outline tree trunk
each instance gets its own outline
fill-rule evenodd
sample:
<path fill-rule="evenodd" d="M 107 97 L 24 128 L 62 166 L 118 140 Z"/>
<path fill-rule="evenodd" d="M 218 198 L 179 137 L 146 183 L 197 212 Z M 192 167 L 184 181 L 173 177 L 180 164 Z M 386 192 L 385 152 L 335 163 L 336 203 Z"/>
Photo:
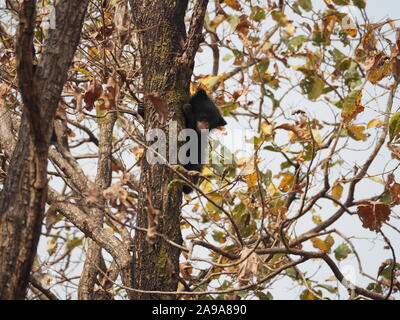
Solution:
<path fill-rule="evenodd" d="M 16 45 L 18 61 L 17 66 L 20 90 L 24 106 L 17 144 L 11 158 L 5 184 L 0 196 L 0 300 L 24 299 L 30 272 L 39 239 L 47 195 L 47 172 L 48 150 L 55 115 L 63 86 L 67 78 L 67 73 L 79 41 L 84 16 L 87 8 L 88 0 L 67 0 L 59 1 L 55 9 L 55 17 L 54 27 L 49 30 L 41 60 L 34 75 L 32 63 L 32 44 L 35 19 L 35 12 L 36 0 L 23 0 L 20 11 L 20 22 Z"/>
<path fill-rule="evenodd" d="M 208 1 L 198 1 L 192 19 L 190 31 L 186 33 L 184 21 L 188 0 L 175 0 L 166 2 L 159 0 L 130 0 L 135 27 L 143 31 L 138 32 L 145 99 L 145 132 L 152 128 L 162 128 L 166 135 L 166 141 L 169 141 L 168 124 L 169 119 L 177 121 L 179 130 L 183 125 L 182 105 L 188 101 L 189 95 L 190 80 L 194 63 L 194 55 L 197 50 L 206 6 Z M 137 227 L 148 228 L 148 206 L 153 207 L 161 212 L 162 217 L 157 227 L 157 232 L 163 234 L 169 239 L 178 244 L 182 243 L 180 227 L 180 208 L 182 197 L 182 186 L 178 184 L 169 185 L 175 174 L 164 164 L 149 164 L 143 156 L 140 182 L 141 186 Z M 154 244 L 147 241 L 145 233 L 136 231 L 134 242 L 135 246 L 134 265 L 134 287 L 143 290 L 176 291 L 178 284 L 180 250 L 158 237 L 154 238 Z M 163 99 L 168 107 L 168 116 L 163 117 L 145 96 L 150 94 L 156 95 Z M 175 295 L 160 295 L 148 293 L 136 293 L 136 299 L 174 299 Z"/>

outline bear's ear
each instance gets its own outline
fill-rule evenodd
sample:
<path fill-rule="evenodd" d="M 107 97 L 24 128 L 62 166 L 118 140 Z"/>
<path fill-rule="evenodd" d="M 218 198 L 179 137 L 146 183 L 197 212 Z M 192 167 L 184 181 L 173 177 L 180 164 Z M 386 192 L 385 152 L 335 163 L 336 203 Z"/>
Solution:
<path fill-rule="evenodd" d="M 187 104 L 184 104 L 182 108 L 183 110 L 184 115 L 187 115 L 191 113 L 192 112 L 192 108 L 191 104 L 185 103 Z"/>
<path fill-rule="evenodd" d="M 217 125 L 219 126 L 217 127 L 221 126 L 225 126 L 227 124 L 225 120 L 221 117 L 220 116 L 220 120 L 219 118 Z"/>
<path fill-rule="evenodd" d="M 204 98 L 208 98 L 208 96 L 205 90 L 201 88 L 199 88 L 196 93 L 196 96 L 199 97 Z"/>

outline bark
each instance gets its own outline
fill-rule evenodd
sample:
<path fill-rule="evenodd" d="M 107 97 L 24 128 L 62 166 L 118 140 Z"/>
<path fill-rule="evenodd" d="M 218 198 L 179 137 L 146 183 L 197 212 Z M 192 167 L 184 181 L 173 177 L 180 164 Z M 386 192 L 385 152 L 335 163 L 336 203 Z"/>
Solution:
<path fill-rule="evenodd" d="M 55 28 L 49 30 L 41 60 L 34 75 L 32 63 L 32 44 L 36 2 L 32 0 L 24 0 L 22 4 L 16 45 L 18 82 L 24 106 L 22 119 L 17 142 L 11 158 L 4 187 L 0 196 L 0 300 L 7 299 L 24 299 L 29 279 L 29 275 L 39 239 L 42 221 L 47 195 L 47 173 L 48 149 L 55 115 L 63 86 L 67 78 L 67 72 L 79 41 L 84 16 L 87 8 L 88 0 L 69 0 L 59 1 L 56 7 L 56 15 Z"/>
<path fill-rule="evenodd" d="M 99 153 L 99 157 L 98 161 L 96 178 L 95 182 L 98 188 L 105 189 L 110 186 L 112 175 L 112 138 L 113 130 L 116 119 L 116 113 L 109 113 L 105 120 L 100 126 Z M 78 293 L 78 298 L 81 300 L 91 300 L 95 298 L 95 292 L 94 288 L 96 280 L 102 260 L 101 247 L 93 240 L 89 238 L 89 245 L 87 251 L 83 270 L 79 284 Z M 103 224 L 104 214 L 103 210 L 94 207 L 91 211 L 91 216 L 96 220 L 97 228 L 102 228 Z M 105 205 L 104 199 L 102 199 L 101 205 Z M 96 297 L 101 297 L 98 293 Z M 102 297 L 107 297 L 107 295 L 103 295 Z"/>
<path fill-rule="evenodd" d="M 204 18 L 205 11 L 208 1 L 202 0 L 197 1 L 192 16 L 189 30 L 186 34 L 184 19 L 188 4 L 188 0 L 175 0 L 167 2 L 159 0 L 131 0 L 132 13 L 136 30 L 140 30 L 138 36 L 141 59 L 143 82 L 145 97 L 149 94 L 161 97 L 168 106 L 168 114 L 165 118 L 159 114 L 149 100 L 145 99 L 145 132 L 152 128 L 168 129 L 168 120 L 174 120 L 178 122 L 178 131 L 183 125 L 182 105 L 188 101 L 190 80 L 194 63 L 194 57 L 199 45 Z M 136 223 L 139 227 L 148 228 L 147 206 L 152 206 L 161 212 L 162 218 L 157 227 L 157 231 L 163 234 L 176 243 L 181 244 L 182 240 L 180 228 L 180 206 L 182 198 L 182 186 L 178 184 L 169 185 L 174 176 L 173 172 L 166 166 L 161 164 L 157 165 L 149 164 L 144 157 L 140 181 L 139 210 Z M 180 250 L 157 238 L 151 244 L 146 238 L 146 234 L 142 232 L 136 232 L 134 242 L 135 246 L 134 263 L 134 280 L 133 287 L 142 290 L 172 291 L 177 289 L 178 283 Z M 133 296 L 137 299 L 175 299 L 174 295 L 159 295 L 148 293 L 137 293 Z M 168 130 L 164 130 L 168 142 L 169 140 Z"/>

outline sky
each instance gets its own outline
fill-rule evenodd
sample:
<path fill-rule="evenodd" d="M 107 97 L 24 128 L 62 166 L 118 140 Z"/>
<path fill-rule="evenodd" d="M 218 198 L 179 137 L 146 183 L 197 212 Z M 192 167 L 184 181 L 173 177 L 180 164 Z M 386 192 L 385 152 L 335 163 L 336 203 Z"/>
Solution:
<path fill-rule="evenodd" d="M 361 227 L 361 222 L 357 216 L 344 215 L 333 227 L 348 235 L 354 235 L 352 240 L 355 245 L 363 263 L 364 271 L 375 277 L 380 264 L 384 260 L 392 258 L 389 250 L 383 248 L 384 244 L 374 233 Z M 371 22 L 382 22 L 390 18 L 395 20 L 396 24 L 400 27 L 400 0 L 368 0 L 366 11 Z M 289 106 L 290 110 L 299 106 L 311 116 L 322 120 L 327 119 L 327 113 L 326 106 L 321 103 L 313 103 L 296 95 L 289 95 L 282 109 Z M 271 291 L 275 299 L 296 299 L 305 287 L 295 287 L 291 281 L 284 279 L 274 285 Z M 358 274 L 358 266 L 354 255 L 338 265 L 346 277 L 358 285 L 365 287 L 371 281 L 363 278 Z M 357 147 L 345 153 L 345 159 L 349 169 L 356 163 L 361 164 L 360 159 L 366 159 L 375 140 L 371 137 L 371 144 L 367 148 L 363 143 L 361 149 Z M 331 272 L 326 266 L 311 261 L 301 265 L 300 269 L 306 272 L 307 276 L 316 275 L 316 279 L 326 279 L 332 276 Z M 364 198 L 378 194 L 382 191 L 382 186 L 370 180 L 360 183 L 357 189 L 357 198 Z M 210 74 L 212 66 L 211 51 L 206 49 L 197 58 L 196 71 L 200 74 Z M 371 167 L 370 173 L 374 173 L 374 167 L 377 174 L 382 171 L 382 164 L 388 162 L 388 168 L 392 168 L 398 164 L 398 160 L 391 160 L 389 152 L 385 151 L 380 153 Z M 247 122 L 239 121 L 229 118 L 228 123 L 226 141 L 234 141 L 233 145 L 238 145 L 237 140 L 233 138 L 232 129 L 243 129 L 248 127 Z M 365 111 L 365 116 L 381 116 L 386 107 L 387 95 L 376 102 L 371 104 L 372 108 Z M 396 256 L 400 257 L 400 235 L 388 227 L 384 227 L 382 231 L 391 239 L 396 251 Z M 329 201 L 322 201 L 317 204 L 322 208 L 318 211 L 324 221 L 329 216 L 338 209 L 332 206 Z M 278 156 L 266 154 L 263 163 L 275 172 L 279 171 L 279 165 L 281 161 Z M 307 231 L 310 227 L 309 216 L 297 223 L 296 230 L 297 234 Z M 366 87 L 366 92 L 363 99 L 368 100 L 374 96 L 378 96 L 383 91 L 370 87 Z M 323 0 L 312 0 L 314 8 L 325 7 Z M 231 68 L 229 61 L 225 63 L 221 62 L 220 73 Z M 347 293 L 343 286 L 339 285 L 342 300 L 347 297 Z M 357 19 L 358 10 L 351 8 L 344 11 L 352 14 Z M 399 101 L 395 98 L 394 112 L 399 110 Z M 334 175 L 340 176 L 341 172 L 332 170 Z M 314 248 L 309 244 L 303 248 L 313 250 Z M 389 221 L 395 225 L 399 226 L 399 221 Z M 233 91 L 227 83 L 225 87 L 229 91 Z M 399 181 L 400 175 L 396 173 L 397 182 Z M 399 215 L 399 210 L 396 206 L 395 211 Z M 342 242 L 336 242 L 334 247 Z M 221 57 L 225 55 L 222 51 Z"/>
<path fill-rule="evenodd" d="M 386 259 L 391 258 L 389 250 L 383 250 L 383 243 L 375 241 L 376 234 L 361 228 L 361 223 L 357 217 L 347 215 L 333 226 L 347 234 L 351 234 L 361 239 L 353 239 L 359 250 L 361 258 L 365 263 L 365 272 L 375 276 L 381 262 Z M 396 19 L 400 19 L 400 0 L 367 0 L 367 12 L 371 21 L 376 22 L 381 22 L 389 18 Z M 287 280 L 280 280 L 271 291 L 275 299 L 296 299 L 304 288 L 294 288 L 293 283 Z M 354 257 L 353 257 L 344 261 L 340 266 L 341 270 L 345 274 L 358 285 L 365 286 L 369 281 L 362 280 L 357 273 L 358 266 Z M 196 72 L 203 74 L 210 74 L 212 66 L 211 51 L 205 49 L 203 53 L 196 58 Z M 323 117 L 324 112 L 319 104 L 309 104 L 307 100 L 299 101 L 297 96 L 287 99 L 287 105 L 292 107 L 301 103 L 312 116 Z M 324 266 L 320 268 L 320 265 L 312 261 L 300 266 L 300 270 L 307 271 L 307 275 L 318 274 L 318 278 L 323 279 L 330 277 L 333 274 Z M 231 137 L 233 129 L 243 129 L 247 127 L 246 123 L 228 118 L 227 135 L 224 139 L 234 141 Z M 367 195 L 378 191 L 380 187 L 374 182 L 370 181 L 363 184 L 358 191 L 360 195 Z M 400 257 L 400 235 L 391 231 L 388 227 L 384 229 L 387 236 L 392 239 L 398 257 Z M 363 151 L 357 150 L 348 153 L 349 166 L 352 161 L 359 161 L 360 157 L 364 157 L 369 151 L 368 149 Z M 328 202 L 321 202 L 322 209 L 321 216 L 325 218 L 331 215 L 336 209 L 331 206 Z M 300 221 L 296 228 L 298 234 L 309 229 L 310 225 L 309 221 Z M 265 158 L 264 164 L 270 166 L 278 170 L 276 166 L 280 163 L 279 158 Z M 47 245 L 43 237 L 40 246 L 40 253 L 47 256 L 46 249 Z M 221 62 L 221 66 L 220 73 L 230 68 L 229 62 Z M 385 97 L 376 106 L 377 110 L 384 110 Z M 339 285 L 342 299 L 348 296 L 343 287 Z M 388 158 L 384 156 L 380 156 L 376 161 L 388 162 Z M 324 2 L 321 0 L 313 0 L 313 5 Z M 4 7 L 4 0 L 0 0 L 0 7 Z M 400 21 L 396 21 L 397 25 L 400 25 Z M 199 256 L 205 252 L 198 252 Z M 305 249 L 313 249 L 310 246 Z M 398 99 L 395 104 L 399 105 Z M 74 258 L 78 259 L 81 257 L 77 256 Z M 367 236 L 368 240 L 364 241 Z M 225 54 L 221 53 L 221 57 Z"/>

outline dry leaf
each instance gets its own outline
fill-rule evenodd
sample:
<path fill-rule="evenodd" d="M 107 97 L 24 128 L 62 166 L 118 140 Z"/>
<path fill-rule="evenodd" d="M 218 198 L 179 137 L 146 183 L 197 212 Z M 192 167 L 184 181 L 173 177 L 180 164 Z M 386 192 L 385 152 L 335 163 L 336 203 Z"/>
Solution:
<path fill-rule="evenodd" d="M 390 212 L 391 212 L 390 208 L 387 204 L 376 202 L 370 201 L 366 201 L 365 203 L 358 205 L 357 213 L 363 223 L 363 227 L 371 230 L 372 231 L 378 231 L 381 229 L 382 223 L 389 220 Z"/>
<path fill-rule="evenodd" d="M 392 199 L 392 204 L 395 205 L 399 205 L 400 203 L 400 184 L 396 183 L 390 187 L 390 192 Z"/>
<path fill-rule="evenodd" d="M 47 211 L 45 215 L 45 221 L 46 231 L 46 235 L 49 235 L 52 227 L 56 221 L 57 219 L 57 207 L 53 204 L 52 204 Z"/>
<path fill-rule="evenodd" d="M 257 271 L 258 272 L 261 265 L 261 261 L 257 254 L 253 251 L 249 256 L 249 253 L 253 250 L 250 248 L 246 248 L 246 247 L 241 251 L 241 255 L 240 259 L 244 258 L 248 255 L 247 259 L 240 263 L 240 265 L 238 273 L 238 280 L 241 285 L 245 285 L 251 281 L 253 277 L 257 275 Z"/>
<path fill-rule="evenodd" d="M 94 108 L 94 104 L 97 99 L 99 99 L 103 91 L 101 86 L 99 82 L 94 78 L 91 82 L 87 89 L 85 91 L 83 95 L 83 99 L 85 103 L 85 108 L 89 111 L 90 111 Z"/>
<path fill-rule="evenodd" d="M 192 278 L 191 274 L 192 274 L 193 269 L 192 265 L 188 262 L 182 262 L 184 263 L 180 263 L 179 267 L 180 271 L 180 273 L 185 281 L 190 281 Z"/>
<path fill-rule="evenodd" d="M 316 237 L 311 239 L 311 241 L 314 247 L 321 250 L 321 251 L 328 252 L 329 252 L 334 243 L 334 240 L 332 236 L 328 235 L 325 240 L 322 240 Z"/>

